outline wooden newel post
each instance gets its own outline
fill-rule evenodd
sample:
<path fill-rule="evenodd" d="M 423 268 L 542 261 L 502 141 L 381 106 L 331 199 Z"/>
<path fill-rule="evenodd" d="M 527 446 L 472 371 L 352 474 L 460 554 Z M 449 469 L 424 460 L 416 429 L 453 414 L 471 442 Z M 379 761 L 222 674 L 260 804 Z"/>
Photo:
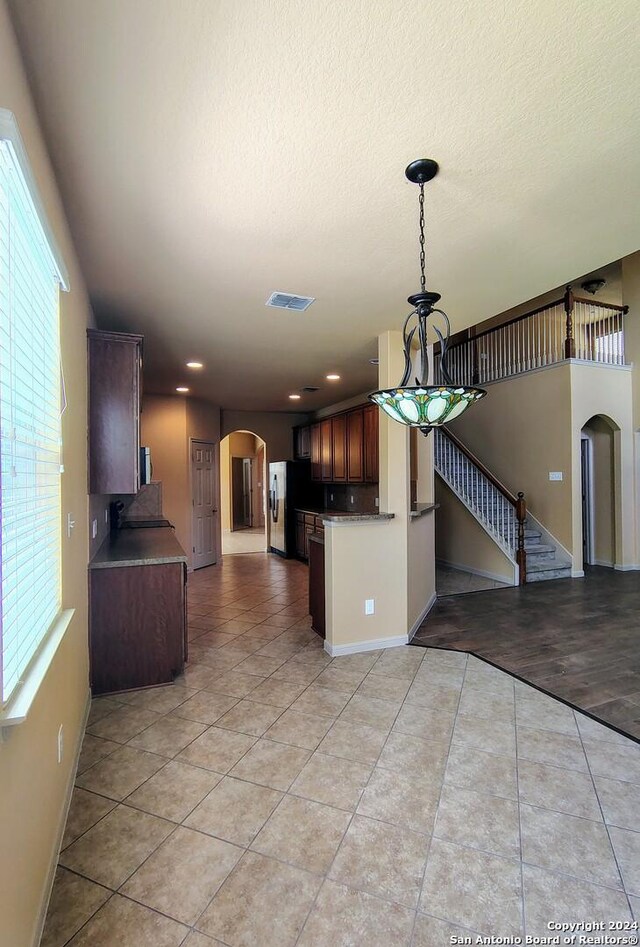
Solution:
<path fill-rule="evenodd" d="M 526 584 L 526 561 L 525 538 L 526 503 L 523 492 L 519 492 L 517 496 L 516 508 L 517 530 L 517 539 L 516 562 L 519 568 L 519 584 L 522 585 Z"/>
<path fill-rule="evenodd" d="M 565 359 L 575 358 L 576 351 L 575 348 L 575 340 L 573 336 L 573 322 L 572 317 L 574 305 L 574 298 L 571 286 L 567 286 L 564 298 L 564 307 L 566 315 Z"/>

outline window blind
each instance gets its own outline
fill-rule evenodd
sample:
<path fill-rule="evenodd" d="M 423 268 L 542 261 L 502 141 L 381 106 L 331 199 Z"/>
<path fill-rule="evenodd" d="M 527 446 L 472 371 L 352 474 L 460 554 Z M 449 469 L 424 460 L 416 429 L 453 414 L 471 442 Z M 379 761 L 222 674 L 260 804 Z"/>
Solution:
<path fill-rule="evenodd" d="M 2 705 L 14 694 L 28 666 L 61 610 L 61 480 L 60 469 L 61 435 L 60 408 L 59 273 L 38 212 L 12 142 L 0 139 L 0 481 L 1 589 L 0 633 L 2 657 L 0 675 Z"/>

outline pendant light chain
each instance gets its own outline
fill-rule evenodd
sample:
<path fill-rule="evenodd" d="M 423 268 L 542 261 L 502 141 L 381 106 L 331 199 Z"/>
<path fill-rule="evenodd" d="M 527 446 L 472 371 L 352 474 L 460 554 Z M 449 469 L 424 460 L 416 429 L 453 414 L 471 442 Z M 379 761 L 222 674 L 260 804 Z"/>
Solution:
<path fill-rule="evenodd" d="M 425 245 L 425 228 L 424 205 L 424 184 L 420 183 L 419 206 L 419 216 L 420 236 L 419 240 L 420 246 L 421 291 L 426 292 L 426 275 L 425 270 L 426 266 Z"/>

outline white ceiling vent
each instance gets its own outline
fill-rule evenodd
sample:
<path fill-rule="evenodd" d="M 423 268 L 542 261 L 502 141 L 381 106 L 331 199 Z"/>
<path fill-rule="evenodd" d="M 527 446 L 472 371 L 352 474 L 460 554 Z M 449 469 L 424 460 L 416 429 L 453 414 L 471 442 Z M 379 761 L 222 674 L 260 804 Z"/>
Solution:
<path fill-rule="evenodd" d="M 266 302 L 266 306 L 291 310 L 298 311 L 304 311 L 315 301 L 315 297 L 309 297 L 279 292 L 275 291 L 271 295 Z"/>

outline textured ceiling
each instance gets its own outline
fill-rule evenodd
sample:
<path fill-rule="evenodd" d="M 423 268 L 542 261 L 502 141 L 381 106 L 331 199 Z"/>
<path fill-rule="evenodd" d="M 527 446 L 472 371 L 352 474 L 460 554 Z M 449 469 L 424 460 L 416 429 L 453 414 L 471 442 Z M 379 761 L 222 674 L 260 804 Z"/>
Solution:
<path fill-rule="evenodd" d="M 200 358 L 207 369 L 188 379 L 194 393 L 226 406 L 291 410 L 286 394 L 305 385 L 324 385 L 321 391 L 297 404 L 307 410 L 376 386 L 370 362 L 378 332 L 400 327 L 407 310 L 405 297 L 417 288 L 417 189 L 404 180 L 404 166 L 417 156 L 436 157 L 442 172 L 427 189 L 429 284 L 439 292 L 457 330 L 640 248 L 640 72 L 637 65 L 637 0 L 586 3 L 582 0 L 477 0 L 89 0 L 15 0 L 10 4 L 99 324 L 146 335 L 146 390 L 169 391 L 187 379 L 186 359 Z M 317 297 L 305 314 L 266 309 L 264 302 L 273 289 Z M 322 379 L 331 370 L 342 374 L 344 380 L 332 387 Z"/>

